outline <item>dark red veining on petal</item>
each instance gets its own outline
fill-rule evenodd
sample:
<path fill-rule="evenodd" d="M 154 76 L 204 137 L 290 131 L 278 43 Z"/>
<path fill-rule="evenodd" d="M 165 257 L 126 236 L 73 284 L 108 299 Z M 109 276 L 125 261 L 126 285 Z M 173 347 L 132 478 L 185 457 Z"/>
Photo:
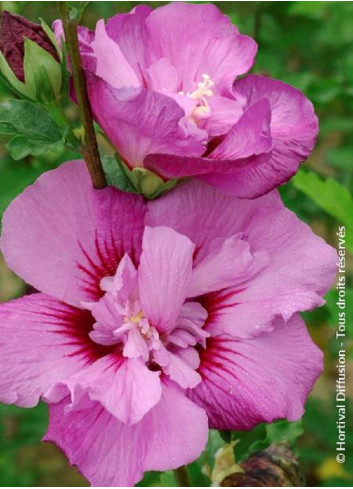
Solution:
<path fill-rule="evenodd" d="M 100 287 L 100 283 L 101 279 L 107 276 L 114 276 L 121 260 L 127 251 L 131 259 L 135 266 L 139 265 L 135 248 L 134 246 L 126 247 L 123 242 L 116 242 L 112 232 L 103 240 L 99 238 L 98 233 L 96 232 L 94 244 L 95 246 L 95 256 L 93 259 L 83 246 L 79 241 L 79 245 L 83 255 L 84 263 L 77 263 L 77 267 L 80 271 L 79 279 L 83 289 L 94 301 L 99 300 L 104 294 Z"/>
<path fill-rule="evenodd" d="M 202 378 L 202 382 L 194 389 L 188 391 L 189 397 L 200 406 L 206 410 L 209 418 L 210 427 L 216 429 L 246 430 L 259 423 L 265 421 L 262 415 L 257 410 L 249 411 L 247 402 L 243 398 L 241 394 L 245 389 L 248 393 L 251 398 L 253 394 L 251 387 L 247 388 L 247 384 L 251 375 L 251 363 L 256 364 L 255 360 L 249 356 L 239 352 L 237 346 L 244 340 L 222 337 L 207 338 L 207 349 L 199 349 L 200 359 L 200 366 L 198 371 Z M 229 403 L 219 401 L 220 393 L 224 394 L 229 399 Z M 250 367 L 245 369 L 241 362 L 236 359 L 244 358 Z M 246 411 L 246 417 L 237 415 L 237 411 Z M 239 409 L 235 410 L 233 404 L 234 402 Z"/>
<path fill-rule="evenodd" d="M 47 299 L 47 305 L 46 310 L 36 311 L 31 311 L 32 315 L 38 314 L 38 316 L 46 318 L 46 324 L 52 326 L 51 330 L 47 329 L 45 330 L 51 333 L 57 334 L 62 336 L 62 340 L 61 345 L 76 345 L 77 349 L 69 356 L 74 356 L 79 355 L 87 360 L 87 363 L 91 363 L 99 358 L 115 351 L 115 348 L 97 344 L 90 339 L 89 335 L 95 321 L 90 311 L 76 308 L 63 303 L 58 303 L 55 299 L 52 306 L 49 299 Z"/>
<path fill-rule="evenodd" d="M 100 282 L 103 277 L 109 276 L 113 276 L 116 272 L 119 263 L 122 257 L 118 252 L 115 246 L 112 236 L 110 236 L 110 243 L 106 240 L 100 242 L 96 233 L 95 240 L 95 257 L 96 261 L 90 256 L 81 243 L 79 245 L 86 263 L 78 263 L 77 266 L 81 273 L 82 271 L 84 277 L 80 276 L 80 281 L 85 292 L 91 296 L 93 300 L 97 300 L 102 297 L 104 293 L 100 287 Z"/>
<path fill-rule="evenodd" d="M 203 295 L 196 299 L 207 311 L 208 315 L 207 319 L 205 323 L 205 327 L 215 321 L 216 321 L 218 316 L 221 315 L 224 310 L 235 307 L 240 303 L 236 299 L 237 294 L 243 292 L 246 288 L 236 289 L 231 289 L 227 288 L 222 290 Z"/>

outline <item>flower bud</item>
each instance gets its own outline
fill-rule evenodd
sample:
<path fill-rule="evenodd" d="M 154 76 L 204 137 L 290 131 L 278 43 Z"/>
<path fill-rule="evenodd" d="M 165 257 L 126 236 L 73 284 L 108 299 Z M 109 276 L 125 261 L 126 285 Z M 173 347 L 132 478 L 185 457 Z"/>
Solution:
<path fill-rule="evenodd" d="M 14 91 L 28 98 L 42 102 L 47 102 L 54 99 L 61 92 L 62 76 L 60 60 L 61 55 L 56 43 L 55 39 L 50 30 L 43 22 L 42 25 L 36 24 L 21 16 L 5 11 L 1 13 L 0 40 L 0 70 L 2 75 Z"/>
<path fill-rule="evenodd" d="M 125 166 L 125 171 L 132 184 L 137 192 L 141 194 L 148 199 L 153 199 L 163 194 L 168 191 L 172 188 L 178 183 L 179 179 L 172 179 L 165 182 L 162 178 L 150 170 L 140 167 L 136 167 L 131 170 Z"/>

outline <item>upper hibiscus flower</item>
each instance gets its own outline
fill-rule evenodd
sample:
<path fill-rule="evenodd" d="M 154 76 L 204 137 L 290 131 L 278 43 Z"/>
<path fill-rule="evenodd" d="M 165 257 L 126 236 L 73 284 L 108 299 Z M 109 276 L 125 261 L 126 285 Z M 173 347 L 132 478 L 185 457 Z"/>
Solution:
<path fill-rule="evenodd" d="M 105 23 L 101 19 L 97 24 L 95 32 L 80 27 L 80 46 L 87 77 L 88 92 L 94 116 L 110 139 L 125 163 L 130 168 L 143 167 L 156 173 L 165 180 L 193 176 L 240 197 L 253 198 L 265 193 L 288 180 L 312 151 L 318 129 L 317 119 L 312 105 L 301 92 L 281 82 L 262 76 L 252 75 L 236 80 L 252 67 L 258 46 L 250 37 L 239 34 L 238 29 L 212 4 L 197 4 L 177 2 L 153 10 L 145 6 L 138 6 L 129 14 L 118 14 Z M 62 35 L 61 24 L 57 21 L 54 26 L 59 39 Z"/>
<path fill-rule="evenodd" d="M 10 205 L 4 216 L 1 249 L 10 267 L 21 277 L 41 292 L 0 305 L 0 401 L 26 407 L 34 406 L 41 397 L 50 404 L 50 425 L 45 439 L 57 443 L 94 486 L 131 486 L 142 477 L 144 471 L 174 469 L 197 458 L 206 445 L 208 426 L 219 429 L 249 429 L 258 423 L 285 417 L 293 421 L 302 415 L 305 399 L 322 368 L 322 354 L 312 342 L 298 313 L 321 304 L 336 271 L 336 253 L 283 205 L 276 191 L 255 200 L 242 200 L 199 182 L 186 182 L 161 199 L 147 203 L 142 197 L 121 192 L 113 188 L 93 190 L 84 162 L 69 162 L 43 175 Z"/>

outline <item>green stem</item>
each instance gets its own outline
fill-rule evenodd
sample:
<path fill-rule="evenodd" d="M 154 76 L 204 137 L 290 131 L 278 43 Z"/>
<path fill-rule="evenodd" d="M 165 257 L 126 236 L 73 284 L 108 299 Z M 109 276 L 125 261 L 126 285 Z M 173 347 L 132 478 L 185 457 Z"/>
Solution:
<path fill-rule="evenodd" d="M 174 471 L 174 475 L 178 486 L 181 487 L 191 487 L 190 479 L 188 473 L 187 466 L 181 466 L 181 467 L 175 470 Z"/>
<path fill-rule="evenodd" d="M 96 136 L 94 129 L 90 106 L 86 88 L 85 76 L 81 65 L 81 61 L 77 31 L 78 24 L 76 20 L 70 19 L 69 10 L 66 2 L 59 1 L 58 4 L 64 29 L 66 44 L 70 58 L 75 91 L 77 98 L 80 117 L 84 131 L 84 143 L 82 147 L 82 152 L 91 177 L 94 188 L 99 189 L 106 187 L 106 181 L 102 165 L 99 154 Z"/>

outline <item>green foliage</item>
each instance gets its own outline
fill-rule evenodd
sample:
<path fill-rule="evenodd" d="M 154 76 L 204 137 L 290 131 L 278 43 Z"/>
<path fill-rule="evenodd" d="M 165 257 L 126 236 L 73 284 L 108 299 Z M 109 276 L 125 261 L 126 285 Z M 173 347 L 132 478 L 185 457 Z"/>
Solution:
<path fill-rule="evenodd" d="M 118 157 L 103 156 L 102 161 L 103 167 L 108 185 L 113 186 L 121 190 L 131 193 L 137 193 L 137 192 L 127 174 L 127 169 L 123 164 Z"/>
<path fill-rule="evenodd" d="M 246 431 L 232 432 L 232 440 L 237 441 L 234 449 L 237 462 L 238 462 L 248 457 L 253 453 L 257 451 L 263 450 L 273 443 L 278 443 L 284 441 L 290 442 L 294 448 L 297 440 L 302 434 L 303 430 L 301 421 L 294 422 L 290 422 L 286 420 L 280 420 L 270 424 L 261 424 L 250 431 Z"/>
<path fill-rule="evenodd" d="M 307 172 L 300 170 L 292 180 L 294 187 L 308 195 L 314 202 L 331 215 L 338 220 L 339 224 L 346 226 L 346 234 L 347 246 L 353 253 L 353 199 L 348 189 L 343 186 L 333 178 L 328 178 L 324 181 L 316 174 L 312 172 Z"/>
<path fill-rule="evenodd" d="M 0 105 L 0 134 L 7 136 L 13 136 L 8 145 L 8 149 L 12 157 L 16 160 L 24 158 L 30 154 L 37 155 L 50 150 L 57 151 L 62 140 L 62 134 L 57 124 L 46 109 L 33 102 L 22 100 L 10 100 Z"/>
<path fill-rule="evenodd" d="M 118 155 L 114 157 L 104 156 L 102 162 L 108 185 L 110 185 L 126 192 L 142 194 L 148 199 L 153 199 L 168 191 L 176 185 L 179 179 L 172 179 L 166 182 L 161 178 L 150 170 L 142 168 L 135 168 L 131 170 L 121 161 Z"/>
<path fill-rule="evenodd" d="M 35 408 L 30 410 L 26 410 L 12 406 L 8 406 L 0 405 L 0 444 L 1 448 L 0 457 L 0 482 L 3 487 L 10 486 L 14 486 L 27 487 L 35 484 L 36 476 L 35 471 L 28 467 L 18 471 L 19 453 L 27 447 L 35 446 L 45 433 L 47 422 L 47 409 L 44 404 L 40 404 Z"/>
<path fill-rule="evenodd" d="M 0 216 L 2 214 L 11 201 L 39 176 L 42 172 L 42 170 L 35 167 L 31 164 L 24 162 L 13 163 L 13 161 L 4 160 L 0 162 L 0 172 L 1 176 L 0 183 Z"/>

